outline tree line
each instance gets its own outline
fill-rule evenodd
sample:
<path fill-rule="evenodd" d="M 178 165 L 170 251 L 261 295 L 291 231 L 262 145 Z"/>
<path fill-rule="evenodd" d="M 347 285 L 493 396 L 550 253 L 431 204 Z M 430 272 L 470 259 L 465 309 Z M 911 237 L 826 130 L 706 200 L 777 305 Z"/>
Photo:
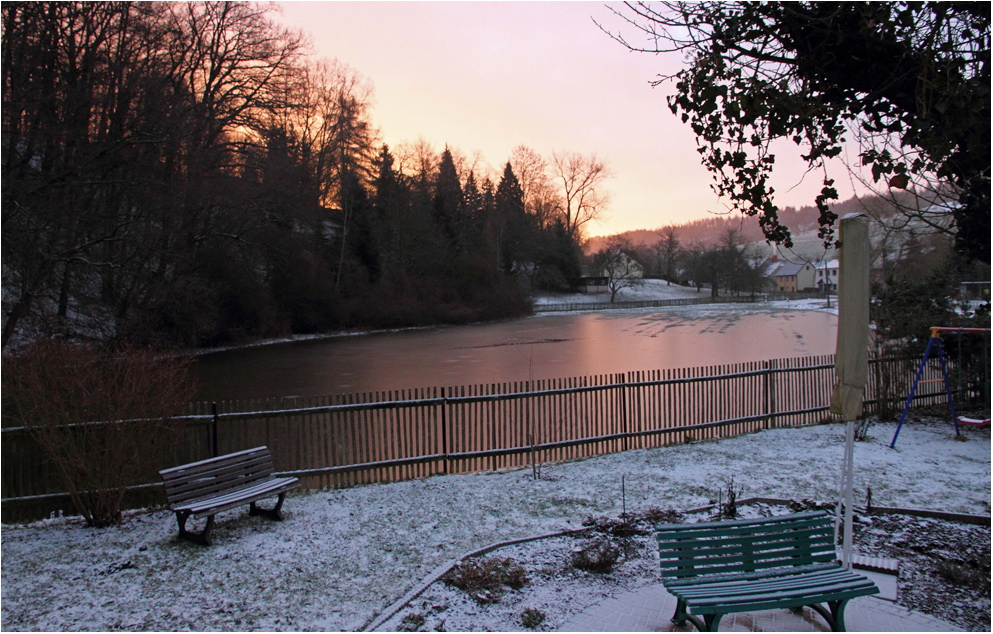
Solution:
<path fill-rule="evenodd" d="M 424 139 L 392 148 L 382 143 L 371 116 L 372 88 L 360 73 L 340 62 L 313 58 L 303 36 L 274 22 L 270 5 L 244 2 L 140 3 L 3 3 L 2 12 L 3 134 L 2 203 L 4 347 L 21 338 L 58 333 L 150 343 L 193 346 L 357 326 L 389 327 L 428 323 L 461 322 L 524 314 L 533 289 L 567 287 L 579 274 L 583 230 L 606 208 L 609 167 L 594 155 L 563 151 L 546 158 L 524 146 L 517 147 L 501 172 L 449 146 L 438 152 Z"/>
<path fill-rule="evenodd" d="M 680 226 L 670 225 L 655 230 L 655 242 L 634 243 L 628 236 L 620 235 L 605 239 L 604 246 L 590 257 L 595 268 L 609 278 L 607 284 L 613 302 L 619 291 L 638 284 L 643 276 L 666 280 L 670 284 L 674 283 L 695 287 L 699 292 L 706 286 L 714 298 L 722 294 L 753 294 L 767 290 L 768 280 L 765 275 L 767 259 L 756 254 L 743 237 L 743 232 L 732 227 L 724 228 L 716 242 L 689 241 L 682 239 Z M 639 264 L 637 268 L 631 265 L 632 259 Z"/>

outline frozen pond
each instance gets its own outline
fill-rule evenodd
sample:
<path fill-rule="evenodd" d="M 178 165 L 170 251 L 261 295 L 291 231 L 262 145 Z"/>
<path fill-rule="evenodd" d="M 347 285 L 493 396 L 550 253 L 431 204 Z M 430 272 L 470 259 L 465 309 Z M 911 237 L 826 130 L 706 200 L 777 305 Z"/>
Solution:
<path fill-rule="evenodd" d="M 478 325 L 428 328 L 283 343 L 205 354 L 193 366 L 200 382 L 199 400 L 215 400 L 369 392 L 424 387 L 498 383 L 672 368 L 706 366 L 835 353 L 837 316 L 822 311 L 785 309 L 778 305 L 749 304 L 541 315 L 525 319 Z"/>

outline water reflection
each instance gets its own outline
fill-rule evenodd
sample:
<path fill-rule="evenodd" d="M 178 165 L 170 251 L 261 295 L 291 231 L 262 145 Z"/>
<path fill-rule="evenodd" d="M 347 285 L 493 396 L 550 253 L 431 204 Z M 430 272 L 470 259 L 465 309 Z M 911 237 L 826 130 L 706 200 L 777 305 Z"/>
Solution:
<path fill-rule="evenodd" d="M 725 306 L 709 310 L 626 311 L 551 315 L 491 324 L 423 329 L 279 344 L 215 353 L 200 357 L 194 367 L 200 382 L 199 399 L 214 400 L 395 390 L 418 387 L 497 383 L 669 368 L 705 366 L 834 353 L 837 317 L 823 312 L 770 310 Z"/>

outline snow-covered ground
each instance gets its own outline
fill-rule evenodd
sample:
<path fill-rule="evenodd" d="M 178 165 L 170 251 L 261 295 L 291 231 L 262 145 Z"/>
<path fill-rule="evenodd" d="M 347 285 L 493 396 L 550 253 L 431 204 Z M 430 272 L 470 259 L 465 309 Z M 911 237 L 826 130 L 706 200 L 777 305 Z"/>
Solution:
<path fill-rule="evenodd" d="M 434 477 L 423 480 L 294 494 L 286 500 L 286 522 L 275 523 L 238 509 L 220 514 L 210 549 L 177 540 L 174 514 L 162 509 L 130 513 L 122 527 L 91 530 L 75 519 L 56 519 L 25 525 L 2 526 L 2 630 L 356 630 L 369 623 L 441 565 L 468 552 L 493 543 L 577 528 L 588 515 L 618 516 L 624 506 L 631 512 L 653 507 L 686 509 L 709 504 L 732 476 L 745 497 L 759 496 L 830 501 L 837 496 L 844 428 L 835 424 L 795 429 L 770 430 L 731 439 L 615 454 L 566 464 L 545 465 L 541 480 L 533 480 L 529 469 L 497 473 Z M 990 430 L 966 429 L 965 440 L 955 440 L 951 422 L 943 418 L 908 421 L 894 450 L 888 447 L 896 425 L 876 422 L 868 440 L 856 446 L 856 488 L 862 497 L 870 486 L 874 505 L 925 508 L 976 514 L 990 514 Z M 618 589 L 607 586 L 599 594 L 579 590 L 547 600 L 572 613 L 580 611 Z M 472 629 L 486 629 L 487 623 L 473 623 Z"/>
<path fill-rule="evenodd" d="M 698 292 L 695 288 L 691 288 L 669 283 L 663 280 L 651 279 L 644 279 L 627 288 L 620 290 L 614 301 L 643 301 L 650 300 L 708 298 L 711 290 L 705 289 Z M 542 293 L 535 296 L 534 301 L 535 309 L 540 310 L 541 305 L 559 303 L 589 303 L 610 301 L 610 292 L 602 292 L 593 294 L 575 293 Z"/>

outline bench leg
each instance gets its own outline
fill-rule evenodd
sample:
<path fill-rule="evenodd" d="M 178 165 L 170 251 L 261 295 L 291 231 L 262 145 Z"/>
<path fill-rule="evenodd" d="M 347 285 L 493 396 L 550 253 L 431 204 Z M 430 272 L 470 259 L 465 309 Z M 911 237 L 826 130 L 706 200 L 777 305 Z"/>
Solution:
<path fill-rule="evenodd" d="M 677 607 L 675 613 L 671 619 L 671 623 L 677 626 L 684 626 L 687 621 L 691 622 L 698 631 L 716 631 L 720 620 L 723 615 L 704 615 L 705 621 L 694 615 L 688 613 L 686 609 L 686 602 L 681 599 L 677 599 Z"/>
<path fill-rule="evenodd" d="M 719 623 L 724 614 L 709 614 L 704 616 L 706 627 L 706 631 L 713 632 L 718 631 L 719 627 Z"/>
<path fill-rule="evenodd" d="M 839 632 L 846 632 L 846 626 L 844 618 L 844 612 L 848 602 L 847 598 L 846 600 L 832 601 L 829 604 L 833 618 L 831 625 L 832 627 L 832 631 Z"/>
<path fill-rule="evenodd" d="M 829 610 L 818 604 L 812 604 L 808 606 L 818 612 L 828 623 L 834 632 L 842 632 L 847 631 L 844 616 L 844 612 L 849 599 L 833 601 L 828 601 Z"/>
<path fill-rule="evenodd" d="M 282 505 L 283 505 L 286 493 L 284 492 L 279 494 L 278 501 L 273 509 L 267 509 L 259 508 L 255 502 L 250 503 L 250 515 L 262 515 L 271 519 L 279 521 L 283 520 L 283 516 L 281 512 Z"/>
<path fill-rule="evenodd" d="M 677 606 L 674 614 L 670 621 L 675 625 L 680 626 L 684 625 L 687 619 L 688 615 L 686 611 L 686 606 L 685 601 L 681 599 L 677 599 Z"/>
<path fill-rule="evenodd" d="M 191 541 L 205 545 L 211 545 L 210 534 L 214 524 L 214 515 L 208 516 L 205 528 L 202 532 L 198 533 L 189 532 L 186 528 L 186 523 L 192 513 L 189 512 L 177 512 L 177 520 L 179 527 L 179 538 Z"/>

